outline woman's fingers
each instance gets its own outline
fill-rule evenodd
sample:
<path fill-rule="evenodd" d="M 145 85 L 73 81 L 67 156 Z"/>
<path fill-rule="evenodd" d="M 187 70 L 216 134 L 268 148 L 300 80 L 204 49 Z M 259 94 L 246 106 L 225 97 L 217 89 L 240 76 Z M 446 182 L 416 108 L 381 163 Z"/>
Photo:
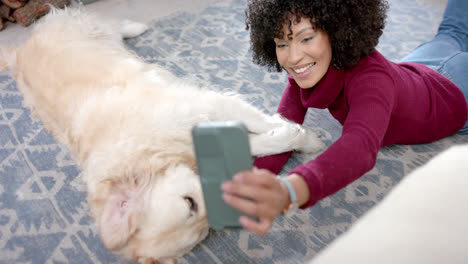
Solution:
<path fill-rule="evenodd" d="M 270 184 L 264 181 L 251 181 L 244 175 L 236 175 L 235 179 L 231 181 L 224 182 L 221 187 L 224 193 L 257 201 L 257 202 L 262 203 L 266 201 L 271 200 L 275 194 L 275 188 L 272 188 Z M 261 175 L 255 175 L 258 178 L 263 176 Z"/>
<path fill-rule="evenodd" d="M 225 193 L 223 196 L 224 201 L 232 207 L 244 213 L 252 216 L 261 217 L 274 218 L 276 215 L 275 211 L 270 205 L 270 204 L 264 201 L 259 201 L 235 195 Z"/>
<path fill-rule="evenodd" d="M 258 218 L 263 225 L 260 226 L 251 227 L 259 232 L 266 226 L 270 226 L 276 216 L 281 212 L 284 203 L 283 192 L 281 185 L 274 174 L 264 170 L 255 170 L 242 172 L 236 175 L 233 180 L 223 183 L 221 187 L 224 193 L 223 198 L 226 203 L 244 213 Z"/>
<path fill-rule="evenodd" d="M 275 175 L 267 171 L 253 169 L 255 170 L 241 172 L 235 175 L 232 181 L 228 181 L 222 184 L 222 189 L 224 192 L 253 199 L 254 198 L 258 198 L 254 200 L 260 200 L 270 199 L 271 194 L 275 192 L 276 190 L 280 190 L 280 186 L 277 180 Z"/>
<path fill-rule="evenodd" d="M 236 182 L 240 182 L 246 184 L 272 187 L 273 186 L 277 183 L 276 179 L 276 175 L 266 170 L 260 170 L 255 168 L 253 169 L 248 171 L 244 171 L 239 173 L 234 176 L 233 180 Z"/>

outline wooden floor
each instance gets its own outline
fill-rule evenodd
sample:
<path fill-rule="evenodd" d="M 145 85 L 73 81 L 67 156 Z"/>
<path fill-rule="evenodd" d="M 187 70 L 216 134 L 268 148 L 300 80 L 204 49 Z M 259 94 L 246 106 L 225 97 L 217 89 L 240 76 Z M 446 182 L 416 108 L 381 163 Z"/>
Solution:
<path fill-rule="evenodd" d="M 109 18 L 114 19 L 128 19 L 144 23 L 157 18 L 167 16 L 178 11 L 184 11 L 195 12 L 198 10 L 202 10 L 205 5 L 213 1 L 214 0 L 128 0 L 98 0 L 85 6 L 85 8 Z M 25 28 L 15 23 L 7 22 L 5 20 L 4 25 L 5 27 L 3 31 L 0 31 L 0 45 L 17 45 L 24 42 L 28 38 L 31 33 L 32 27 L 30 26 Z M 78 5 L 76 0 L 72 0 L 71 6 L 78 6 Z"/>

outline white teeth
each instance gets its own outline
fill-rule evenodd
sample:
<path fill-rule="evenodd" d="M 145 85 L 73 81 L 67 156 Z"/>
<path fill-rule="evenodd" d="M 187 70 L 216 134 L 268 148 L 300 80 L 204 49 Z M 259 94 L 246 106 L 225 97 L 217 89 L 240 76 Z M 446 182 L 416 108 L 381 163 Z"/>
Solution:
<path fill-rule="evenodd" d="M 315 63 L 311 64 L 310 64 L 302 68 L 298 69 L 294 69 L 295 72 L 299 74 L 302 73 L 306 72 L 307 71 L 312 68 L 315 64 Z"/>

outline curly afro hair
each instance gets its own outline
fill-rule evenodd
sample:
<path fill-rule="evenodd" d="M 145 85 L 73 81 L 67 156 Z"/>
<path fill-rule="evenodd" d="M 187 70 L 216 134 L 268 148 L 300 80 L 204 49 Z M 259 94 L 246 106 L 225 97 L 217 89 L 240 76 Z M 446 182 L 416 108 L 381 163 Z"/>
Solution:
<path fill-rule="evenodd" d="M 297 23 L 303 18 L 309 18 L 313 26 L 328 33 L 332 48 L 332 64 L 338 69 L 344 68 L 348 69 L 356 65 L 359 60 L 373 51 L 384 28 L 388 4 L 386 0 L 249 0 L 245 11 L 246 19 L 246 29 L 250 31 L 250 41 L 254 63 L 267 67 L 269 71 L 275 70 L 279 72 L 283 69 L 277 61 L 274 38 L 281 35 L 282 28 L 285 23 Z M 295 17 L 297 21 L 290 21 Z"/>

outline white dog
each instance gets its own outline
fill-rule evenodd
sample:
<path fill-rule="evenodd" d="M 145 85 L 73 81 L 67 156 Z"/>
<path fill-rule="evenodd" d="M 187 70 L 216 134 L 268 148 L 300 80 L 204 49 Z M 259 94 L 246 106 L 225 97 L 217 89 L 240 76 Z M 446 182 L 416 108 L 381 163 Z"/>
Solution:
<path fill-rule="evenodd" d="M 88 200 L 101 237 L 106 247 L 140 262 L 154 261 L 171 262 L 189 251 L 207 235 L 208 227 L 199 178 L 197 174 L 190 131 L 195 124 L 202 121 L 240 120 L 248 127 L 252 153 L 259 156 L 294 150 L 315 153 L 324 147 L 315 133 L 276 116 L 268 116 L 235 96 L 230 96 L 203 89 L 177 79 L 169 72 L 155 65 L 146 64 L 133 54 L 125 49 L 121 39 L 122 35 L 131 36 L 134 29 L 142 29 L 136 24 L 129 24 L 116 30 L 109 24 L 79 10 L 54 10 L 37 24 L 33 36 L 20 48 L 1 48 L 0 68 L 11 70 L 26 104 L 58 141 L 68 146 L 78 165 L 82 168 L 88 190 Z"/>

